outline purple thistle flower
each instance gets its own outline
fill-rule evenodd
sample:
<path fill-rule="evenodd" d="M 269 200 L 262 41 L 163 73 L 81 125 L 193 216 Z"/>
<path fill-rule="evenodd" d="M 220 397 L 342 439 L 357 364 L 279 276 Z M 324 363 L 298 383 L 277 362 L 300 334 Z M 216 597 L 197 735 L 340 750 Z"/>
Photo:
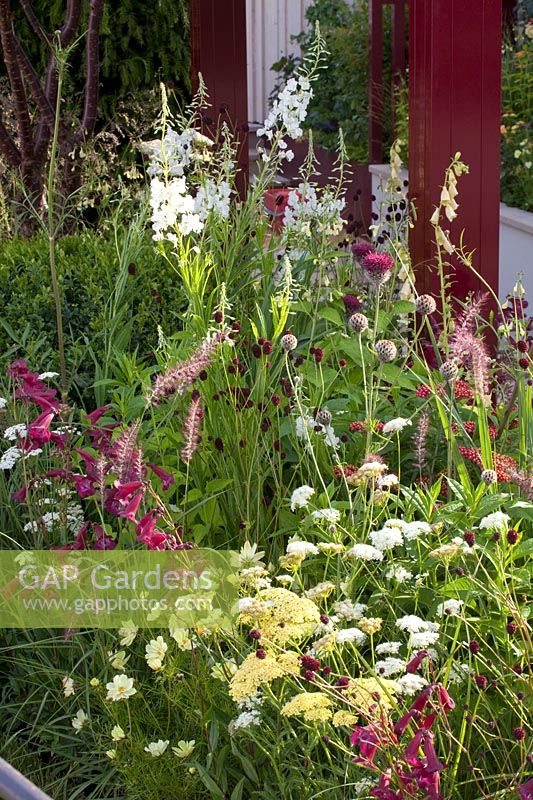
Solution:
<path fill-rule="evenodd" d="M 352 252 L 357 260 L 361 260 L 370 253 L 374 253 L 374 248 L 370 242 L 361 241 L 363 242 L 357 242 L 352 245 Z"/>
<path fill-rule="evenodd" d="M 375 286 L 380 286 L 389 279 L 394 265 L 394 261 L 392 257 L 385 253 L 377 253 L 373 252 L 366 255 L 362 261 L 362 266 L 367 276 Z"/>

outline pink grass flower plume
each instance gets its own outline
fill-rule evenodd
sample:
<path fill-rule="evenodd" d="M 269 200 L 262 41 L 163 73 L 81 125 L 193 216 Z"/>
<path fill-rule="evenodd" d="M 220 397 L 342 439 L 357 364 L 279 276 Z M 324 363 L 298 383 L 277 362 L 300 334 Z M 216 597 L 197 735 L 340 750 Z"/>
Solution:
<path fill-rule="evenodd" d="M 216 332 L 198 347 L 189 358 L 168 369 L 156 377 L 153 385 L 148 392 L 146 398 L 149 404 L 157 405 L 163 400 L 173 395 L 182 396 L 198 377 L 202 371 L 210 365 L 219 345 L 229 340 L 228 334 L 226 330 Z"/>
<path fill-rule="evenodd" d="M 379 253 L 373 252 L 367 254 L 362 260 L 362 266 L 365 274 L 370 283 L 377 288 L 389 280 L 394 266 L 394 261 L 392 257 L 385 253 Z"/>
<path fill-rule="evenodd" d="M 487 346 L 483 338 L 476 330 L 476 322 L 487 299 L 486 293 L 477 296 L 463 311 L 456 321 L 455 329 L 450 339 L 450 357 L 471 371 L 475 392 L 478 398 L 487 404 L 490 404 L 490 378 L 489 374 L 490 358 Z"/>

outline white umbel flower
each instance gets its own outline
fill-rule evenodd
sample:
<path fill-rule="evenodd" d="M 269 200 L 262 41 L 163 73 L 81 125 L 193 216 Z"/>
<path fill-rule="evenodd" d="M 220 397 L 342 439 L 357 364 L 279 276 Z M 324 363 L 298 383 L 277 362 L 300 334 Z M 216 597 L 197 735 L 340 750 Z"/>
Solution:
<path fill-rule="evenodd" d="M 293 512 L 297 509 L 307 507 L 308 502 L 315 492 L 313 488 L 307 485 L 302 485 L 293 491 L 290 502 L 290 507 Z"/>
<path fill-rule="evenodd" d="M 385 434 L 399 433 L 405 428 L 413 424 L 412 423 L 411 420 L 406 418 L 398 417 L 384 424 L 382 431 L 384 435 Z"/>
<path fill-rule="evenodd" d="M 287 555 L 295 554 L 300 555 L 304 557 L 308 555 L 314 555 L 319 552 L 317 547 L 312 543 L 305 541 L 299 540 L 290 541 L 287 545 L 286 551 Z"/>
<path fill-rule="evenodd" d="M 498 531 L 504 534 L 507 530 L 510 518 L 507 514 L 498 511 L 483 517 L 479 523 L 479 528 L 492 531 Z"/>
<path fill-rule="evenodd" d="M 403 537 L 400 530 L 396 528 L 383 528 L 383 529 L 369 533 L 369 539 L 374 547 L 381 551 L 387 550 L 403 544 Z"/>
<path fill-rule="evenodd" d="M 391 656 L 382 660 L 376 661 L 374 667 L 375 671 L 378 676 L 386 678 L 405 672 L 406 665 L 403 659 L 397 658 Z"/>
<path fill-rule="evenodd" d="M 463 601 L 456 599 L 449 599 L 438 605 L 436 611 L 436 615 L 441 617 L 444 616 L 459 616 L 461 612 L 463 605 Z"/>
<path fill-rule="evenodd" d="M 382 561 L 384 557 L 383 552 L 375 547 L 365 544 L 356 544 L 346 552 L 346 557 L 352 557 L 361 559 L 367 561 Z"/>
<path fill-rule="evenodd" d="M 357 646 L 361 646 L 367 641 L 367 636 L 359 629 L 355 627 L 351 627 L 337 632 L 335 636 L 335 640 L 338 644 L 351 643 Z"/>
<path fill-rule="evenodd" d="M 424 688 L 429 682 L 421 676 L 414 674 L 406 674 L 397 679 L 396 684 L 400 693 L 407 696 L 414 696 L 424 689 Z"/>
<path fill-rule="evenodd" d="M 335 523 L 340 519 L 341 513 L 338 509 L 327 508 L 325 509 L 320 509 L 312 512 L 311 516 L 317 521 L 325 521 L 331 524 Z"/>

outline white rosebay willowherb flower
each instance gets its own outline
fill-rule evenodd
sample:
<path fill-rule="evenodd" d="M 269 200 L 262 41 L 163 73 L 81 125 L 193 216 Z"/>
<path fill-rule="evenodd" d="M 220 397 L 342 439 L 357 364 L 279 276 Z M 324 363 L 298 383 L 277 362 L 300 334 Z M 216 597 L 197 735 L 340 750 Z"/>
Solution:
<path fill-rule="evenodd" d="M 316 521 L 325 521 L 331 524 L 335 524 L 339 520 L 341 516 L 341 512 L 337 509 L 330 508 L 314 510 L 311 515 Z"/>
<path fill-rule="evenodd" d="M 377 675 L 385 678 L 405 672 L 406 664 L 404 660 L 390 656 L 386 658 L 375 662 L 374 669 Z"/>
<path fill-rule="evenodd" d="M 352 557 L 359 558 L 366 561 L 383 561 L 384 555 L 382 551 L 370 545 L 364 544 L 356 544 L 346 552 L 345 557 Z"/>
<path fill-rule="evenodd" d="M 367 635 L 356 627 L 352 627 L 339 631 L 335 635 L 335 640 L 338 644 L 351 643 L 361 647 L 367 640 Z"/>
<path fill-rule="evenodd" d="M 437 606 L 436 611 L 436 616 L 459 616 L 462 610 L 464 604 L 463 601 L 456 599 L 448 599 L 442 603 Z"/>
<path fill-rule="evenodd" d="M 374 547 L 381 551 L 394 548 L 403 544 L 403 536 L 401 531 L 396 528 L 383 528 L 383 529 L 369 533 L 369 539 Z"/>
<path fill-rule="evenodd" d="M 307 485 L 302 485 L 293 491 L 290 502 L 290 507 L 293 512 L 297 509 L 307 507 L 308 502 L 315 492 L 313 488 Z"/>
<path fill-rule="evenodd" d="M 487 530 L 496 531 L 503 533 L 507 532 L 508 524 L 510 519 L 509 515 L 499 511 L 490 514 L 481 519 L 478 528 Z"/>
<path fill-rule="evenodd" d="M 160 757 L 167 749 L 169 744 L 169 740 L 162 740 L 160 739 L 156 742 L 152 742 L 147 746 L 144 747 L 144 751 L 148 753 L 154 758 Z"/>
<path fill-rule="evenodd" d="M 279 128 L 284 129 L 283 133 L 293 139 L 299 139 L 303 133 L 301 126 L 307 115 L 308 106 L 313 94 L 309 79 L 301 74 L 289 79 L 286 84 L 273 103 L 270 111 L 262 127 L 257 130 L 257 137 L 266 137 L 269 141 L 273 140 L 275 130 Z"/>
<path fill-rule="evenodd" d="M 134 679 L 129 677 L 125 674 L 118 674 L 113 677 L 113 680 L 106 684 L 107 694 L 106 699 L 116 702 L 116 701 L 125 700 L 134 695 L 138 691 L 133 687 Z"/>
<path fill-rule="evenodd" d="M 421 692 L 428 683 L 427 679 L 415 674 L 406 674 L 397 679 L 398 691 L 402 694 L 408 696 L 413 696 Z"/>
<path fill-rule="evenodd" d="M 412 425 L 411 420 L 406 418 L 398 417 L 384 424 L 382 431 L 385 434 L 395 433 L 400 432 L 406 427 Z"/>

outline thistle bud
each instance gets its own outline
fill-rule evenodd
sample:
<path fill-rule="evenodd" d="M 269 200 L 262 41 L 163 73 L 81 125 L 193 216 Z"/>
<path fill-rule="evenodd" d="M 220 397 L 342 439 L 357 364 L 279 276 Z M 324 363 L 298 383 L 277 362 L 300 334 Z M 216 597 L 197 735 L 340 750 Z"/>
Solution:
<path fill-rule="evenodd" d="M 397 354 L 397 348 L 393 341 L 387 340 L 381 340 L 375 343 L 375 351 L 378 358 L 382 363 L 392 362 L 396 358 Z"/>
<path fill-rule="evenodd" d="M 416 303 L 416 311 L 421 315 L 430 315 L 434 313 L 436 309 L 436 302 L 434 298 L 430 295 L 421 295 L 417 298 Z"/>
<path fill-rule="evenodd" d="M 369 327 L 369 323 L 368 319 L 364 314 L 360 313 L 354 313 L 349 319 L 349 324 L 352 329 L 357 333 L 361 333 Z"/>
<path fill-rule="evenodd" d="M 446 382 L 450 383 L 454 381 L 457 377 L 458 373 L 458 367 L 456 362 L 452 360 L 444 361 L 439 370 L 441 376 Z"/>
<path fill-rule="evenodd" d="M 497 483 L 497 474 L 495 470 L 489 469 L 484 469 L 481 474 L 481 481 L 488 485 L 492 484 Z"/>
<path fill-rule="evenodd" d="M 286 333 L 281 337 L 280 344 L 282 348 L 285 352 L 289 352 L 294 350 L 298 344 L 298 340 L 294 335 L 290 333 Z"/>
<path fill-rule="evenodd" d="M 326 409 L 322 409 L 318 411 L 315 417 L 315 420 L 317 424 L 322 426 L 326 426 L 330 425 L 332 419 L 332 415 L 330 411 Z"/>

